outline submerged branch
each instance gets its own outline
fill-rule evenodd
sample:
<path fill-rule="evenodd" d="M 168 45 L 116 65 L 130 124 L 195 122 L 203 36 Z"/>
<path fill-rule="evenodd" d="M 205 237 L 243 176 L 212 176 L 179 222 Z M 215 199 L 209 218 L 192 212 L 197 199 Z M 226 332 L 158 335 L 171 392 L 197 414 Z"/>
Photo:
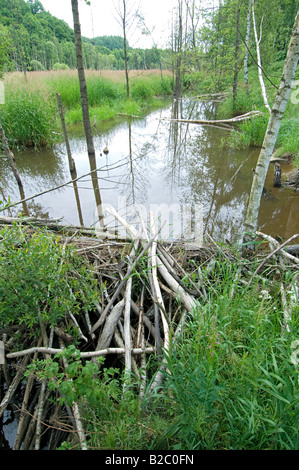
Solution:
<path fill-rule="evenodd" d="M 182 119 L 160 118 L 160 120 L 165 120 L 169 121 L 186 123 L 191 124 L 207 125 L 222 124 L 232 124 L 242 122 L 259 116 L 263 114 L 261 111 L 255 110 L 257 111 L 251 111 L 243 115 L 237 116 L 233 118 L 226 119 L 220 120 L 196 120 Z"/>

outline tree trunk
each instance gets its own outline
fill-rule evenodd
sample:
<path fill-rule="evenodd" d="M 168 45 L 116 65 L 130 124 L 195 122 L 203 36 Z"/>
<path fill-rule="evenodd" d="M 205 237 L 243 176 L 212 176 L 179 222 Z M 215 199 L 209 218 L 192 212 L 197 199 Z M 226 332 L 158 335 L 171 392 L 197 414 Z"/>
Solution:
<path fill-rule="evenodd" d="M 99 221 L 101 226 L 104 227 L 103 219 L 101 195 L 100 194 L 98 182 L 97 172 L 93 171 L 96 169 L 96 159 L 92 133 L 89 112 L 89 108 L 86 82 L 83 61 L 82 41 L 81 36 L 81 30 L 78 7 L 78 0 L 71 0 L 74 25 L 75 42 L 77 61 L 77 65 L 81 98 L 81 103 L 83 118 L 83 122 L 85 131 L 87 146 L 89 160 L 92 173 L 92 183 L 93 185 Z"/>
<path fill-rule="evenodd" d="M 282 118 L 289 98 L 291 93 L 293 83 L 295 76 L 299 58 L 299 11 L 296 17 L 285 63 L 282 77 L 279 89 L 271 113 L 267 129 L 262 147 L 257 164 L 253 179 L 245 223 L 245 233 L 244 240 L 249 241 L 256 231 L 258 223 L 258 217 L 262 194 L 271 156 L 275 146 Z"/>
<path fill-rule="evenodd" d="M 233 108 L 235 109 L 236 100 L 237 96 L 238 76 L 238 68 L 239 54 L 240 34 L 239 30 L 240 18 L 240 0 L 238 2 L 237 18 L 236 29 L 236 35 L 235 56 L 234 76 L 233 87 Z"/>
<path fill-rule="evenodd" d="M 254 30 L 256 46 L 257 51 L 258 71 L 259 79 L 262 91 L 263 98 L 265 106 L 268 110 L 270 114 L 271 113 L 271 109 L 268 102 L 266 90 L 263 78 L 262 72 L 262 68 L 260 52 L 260 48 L 259 46 L 261 41 L 262 35 L 262 23 L 263 19 L 261 20 L 260 31 L 260 38 L 258 38 L 256 24 L 254 6 L 254 0 L 252 0 L 252 14 Z"/>
<path fill-rule="evenodd" d="M 123 30 L 124 50 L 125 71 L 127 95 L 127 98 L 130 99 L 129 77 L 128 67 L 127 48 L 126 26 L 126 0 L 123 0 L 123 16 L 122 20 Z"/>
<path fill-rule="evenodd" d="M 5 135 L 4 130 L 0 120 L 0 135 L 2 142 L 3 148 L 9 159 L 9 162 L 13 172 L 19 188 L 20 194 L 22 200 L 25 199 L 25 195 L 23 185 L 21 179 L 21 178 L 17 169 L 14 156 L 10 149 Z M 25 201 L 24 200 L 22 204 L 23 206 L 24 215 L 29 216 L 29 211 L 27 205 Z"/>
<path fill-rule="evenodd" d="M 247 28 L 245 46 L 244 69 L 244 80 L 247 93 L 249 92 L 248 71 L 248 62 L 249 48 L 249 44 L 251 25 L 251 18 L 252 0 L 249 0 L 249 4 L 247 18 Z"/>

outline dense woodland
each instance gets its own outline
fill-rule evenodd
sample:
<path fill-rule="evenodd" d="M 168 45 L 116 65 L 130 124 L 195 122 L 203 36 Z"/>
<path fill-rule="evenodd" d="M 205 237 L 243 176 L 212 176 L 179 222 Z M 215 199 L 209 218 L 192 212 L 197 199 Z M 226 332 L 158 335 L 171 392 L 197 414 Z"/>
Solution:
<path fill-rule="evenodd" d="M 76 58 L 73 29 L 69 27 L 67 23 L 53 16 L 43 8 L 42 3 L 36 0 L 12 0 L 8 2 L 4 0 L 0 0 L 0 35 L 2 47 L 4 46 L 2 61 L 5 60 L 5 69 L 9 71 L 22 70 L 50 70 L 76 67 Z M 123 38 L 116 36 L 90 38 L 83 38 L 84 65 L 88 69 L 113 69 L 120 70 L 124 68 Z M 130 69 L 137 69 L 144 68 L 148 69 L 160 67 L 161 56 L 162 52 L 155 47 L 147 50 L 133 49 L 128 45 L 128 57 Z"/>
<path fill-rule="evenodd" d="M 169 47 L 164 50 L 157 48 L 153 39 L 153 48 L 144 50 L 130 47 L 127 40 L 128 62 L 129 70 L 137 69 L 172 68 L 179 71 L 178 82 L 182 81 L 186 84 L 200 81 L 203 88 L 224 89 L 233 84 L 234 78 L 243 68 L 245 58 L 250 66 L 257 64 L 254 30 L 251 17 L 248 25 L 248 13 L 252 6 L 252 0 L 221 0 L 216 8 L 217 2 L 212 2 L 210 7 L 200 1 L 192 0 L 178 0 L 173 13 L 172 30 L 169 35 Z M 66 23 L 47 12 L 39 0 L 10 0 L 0 0 L 0 67 L 6 71 L 25 70 L 50 70 L 76 67 L 74 32 Z M 254 0 L 256 28 L 260 41 L 260 48 L 263 69 L 276 62 L 284 60 L 295 17 L 299 7 L 299 0 Z M 92 38 L 83 38 L 84 68 L 97 70 L 106 69 L 122 70 L 125 66 L 123 36 L 105 36 Z M 146 17 L 138 26 L 145 32 L 150 33 L 146 26 Z M 138 28 L 137 21 L 134 28 Z"/>

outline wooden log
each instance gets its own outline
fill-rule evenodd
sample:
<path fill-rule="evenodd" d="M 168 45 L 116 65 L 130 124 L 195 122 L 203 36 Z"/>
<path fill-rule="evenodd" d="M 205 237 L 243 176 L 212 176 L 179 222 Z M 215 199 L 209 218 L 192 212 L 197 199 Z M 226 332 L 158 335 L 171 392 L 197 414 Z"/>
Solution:
<path fill-rule="evenodd" d="M 116 328 L 118 322 L 123 312 L 124 304 L 124 300 L 122 300 L 116 304 L 107 318 L 102 332 L 98 339 L 97 350 L 105 349 L 109 347 Z"/>
<path fill-rule="evenodd" d="M 125 351 L 125 374 L 124 391 L 126 391 L 128 383 L 130 379 L 130 375 L 132 366 L 131 357 L 131 346 L 130 325 L 130 321 L 131 301 L 132 281 L 132 277 L 131 275 L 127 281 L 125 295 L 124 323 L 124 329 Z"/>
<path fill-rule="evenodd" d="M 284 246 L 283 249 L 280 245 L 279 242 L 269 235 L 263 233 L 257 230 L 256 235 L 273 244 L 273 246 L 278 247 L 280 247 L 279 253 L 289 260 L 297 264 L 299 263 L 299 259 L 288 252 L 285 250 L 289 247 Z"/>
<path fill-rule="evenodd" d="M 175 122 L 180 122 L 190 124 L 206 125 L 219 124 L 230 124 L 239 123 L 244 121 L 249 120 L 255 117 L 262 115 L 263 113 L 259 111 L 251 111 L 243 115 L 237 116 L 233 118 L 218 120 L 198 120 L 180 119 L 162 118 L 158 118 L 161 120 L 165 120 Z"/>
<path fill-rule="evenodd" d="M 5 356 L 9 359 L 13 359 L 33 354 L 36 352 L 38 353 L 49 354 L 54 355 L 63 352 L 63 349 L 57 348 L 34 347 L 20 351 L 18 351 L 11 353 L 9 353 Z M 102 350 L 83 352 L 80 353 L 80 357 L 84 359 L 103 356 L 112 354 L 121 355 L 125 353 L 125 348 L 106 348 Z M 155 352 L 155 347 L 148 347 L 144 349 L 140 348 L 133 348 L 131 353 L 137 355 L 145 353 L 151 353 Z"/>
<path fill-rule="evenodd" d="M 19 384 L 23 378 L 24 374 L 28 361 L 28 356 L 26 356 L 19 367 L 17 372 L 12 382 L 4 396 L 0 404 L 0 419 L 13 397 L 17 389 Z"/>

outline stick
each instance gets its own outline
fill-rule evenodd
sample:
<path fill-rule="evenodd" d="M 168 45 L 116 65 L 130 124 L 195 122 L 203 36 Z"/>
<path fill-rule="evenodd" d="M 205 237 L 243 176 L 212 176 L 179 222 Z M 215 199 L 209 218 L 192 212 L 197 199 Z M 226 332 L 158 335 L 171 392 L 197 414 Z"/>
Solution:
<path fill-rule="evenodd" d="M 157 267 L 158 261 L 156 253 L 157 245 L 156 237 L 153 236 L 155 226 L 153 216 L 153 214 L 150 210 L 149 214 L 150 220 L 150 229 L 152 237 L 154 237 L 151 250 L 151 255 L 152 273 L 153 283 L 156 299 L 157 297 L 158 306 L 161 313 L 161 317 L 163 326 L 164 334 L 164 348 L 167 352 L 169 348 L 169 327 L 168 322 L 166 317 L 166 313 L 163 299 L 158 281 L 157 274 Z"/>
<path fill-rule="evenodd" d="M 12 359 L 29 355 L 35 353 L 41 353 L 54 355 L 63 352 L 63 349 L 56 348 L 36 347 L 31 348 L 20 351 L 17 351 L 13 353 L 9 353 L 5 356 L 9 359 Z M 113 354 L 120 355 L 125 353 L 125 348 L 106 348 L 106 349 L 87 352 L 81 352 L 80 355 L 81 358 L 85 359 Z M 143 348 L 133 348 L 131 353 L 138 355 L 144 353 L 152 353 L 156 351 L 154 347 Z"/>
<path fill-rule="evenodd" d="M 21 197 L 23 199 L 22 204 L 23 204 L 24 214 L 29 215 L 28 207 L 27 206 L 25 202 L 25 195 L 23 185 L 21 179 L 21 178 L 16 167 L 15 160 L 14 156 L 9 147 L 3 128 L 1 122 L 0 123 L 0 134 L 5 152 L 9 158 L 9 161 L 13 172 L 18 185 Z M 10 207 L 10 205 L 5 208 L 5 209 Z"/>
<path fill-rule="evenodd" d="M 124 300 L 121 300 L 112 310 L 105 323 L 104 329 L 103 330 L 99 338 L 96 350 L 106 349 L 105 348 L 109 347 L 118 322 L 123 312 L 124 304 Z"/>
<path fill-rule="evenodd" d="M 21 200 L 10 204 L 4 208 L 0 208 L 0 212 L 5 210 L 11 207 L 15 207 L 17 205 L 22 204 L 27 201 L 33 199 L 49 192 L 54 191 L 79 180 L 96 172 L 102 170 L 99 168 L 97 168 L 79 177 L 72 179 L 69 181 L 65 183 L 63 183 L 57 186 L 47 190 L 41 192 L 29 197 L 21 199 Z"/>
<path fill-rule="evenodd" d="M 75 401 L 72 404 L 72 409 L 75 421 L 78 434 L 78 436 L 80 444 L 82 450 L 87 450 L 87 446 L 85 434 L 82 424 L 80 412 L 78 405 Z M 67 362 L 65 357 L 62 357 L 64 366 L 65 370 L 67 367 Z M 64 349 L 64 344 L 60 339 L 60 344 L 63 349 Z M 69 380 L 72 381 L 72 379 Z"/>
<path fill-rule="evenodd" d="M 124 385 L 124 392 L 126 389 L 128 384 L 129 376 L 131 372 L 131 347 L 130 324 L 130 319 L 131 299 L 132 281 L 132 277 L 129 277 L 126 287 L 125 298 L 124 324 L 124 329 L 125 351 L 125 376 L 126 374 Z"/>
<path fill-rule="evenodd" d="M 25 357 L 22 362 L 17 373 L 16 374 L 14 378 L 5 395 L 0 404 L 0 419 L 10 402 L 20 382 L 23 378 L 24 374 L 28 361 L 29 357 Z"/>
<path fill-rule="evenodd" d="M 280 247 L 279 242 L 272 237 L 261 232 L 257 231 L 256 234 L 258 236 L 278 247 L 279 245 Z M 299 263 L 299 259 L 291 254 L 282 249 L 280 254 L 281 254 L 287 258 L 291 261 L 297 264 Z"/>
<path fill-rule="evenodd" d="M 268 259 L 269 259 L 275 254 L 288 244 L 294 239 L 298 237 L 299 237 L 299 234 L 295 234 L 287 240 L 282 244 L 280 245 L 273 251 L 262 261 L 252 276 L 248 284 L 248 288 L 250 286 L 254 277 L 260 270 L 264 265 Z M 299 260 L 298 261 L 299 263 Z"/>
<path fill-rule="evenodd" d="M 102 313 L 101 317 L 99 319 L 96 323 L 92 328 L 91 333 L 92 333 L 103 324 L 105 318 L 113 303 L 118 296 L 124 286 L 126 282 L 126 280 L 132 273 L 135 267 L 143 256 L 147 252 L 153 241 L 153 239 L 151 239 L 139 255 L 135 260 L 133 264 L 130 266 L 128 270 L 125 278 L 123 279 L 114 293 L 108 304 Z M 157 236 L 160 232 L 162 228 L 161 226 L 159 230 L 156 235 Z"/>
<path fill-rule="evenodd" d="M 35 373 L 31 372 L 28 378 L 21 408 L 20 412 L 20 416 L 18 424 L 17 432 L 14 444 L 14 450 L 19 450 L 20 448 L 23 437 L 26 430 L 24 429 L 25 425 L 25 412 L 28 408 L 29 397 L 34 383 L 34 374 Z M 42 342 L 42 338 L 40 336 L 38 343 L 38 348 Z M 36 358 L 37 354 L 36 352 L 35 355 L 34 359 Z"/>
<path fill-rule="evenodd" d="M 262 112 L 258 111 L 252 111 L 243 115 L 237 116 L 238 117 L 222 120 L 196 120 L 180 119 L 162 118 L 158 118 L 161 120 L 165 120 L 178 122 L 194 124 L 221 124 L 239 122 L 253 118 L 263 114 Z"/>

